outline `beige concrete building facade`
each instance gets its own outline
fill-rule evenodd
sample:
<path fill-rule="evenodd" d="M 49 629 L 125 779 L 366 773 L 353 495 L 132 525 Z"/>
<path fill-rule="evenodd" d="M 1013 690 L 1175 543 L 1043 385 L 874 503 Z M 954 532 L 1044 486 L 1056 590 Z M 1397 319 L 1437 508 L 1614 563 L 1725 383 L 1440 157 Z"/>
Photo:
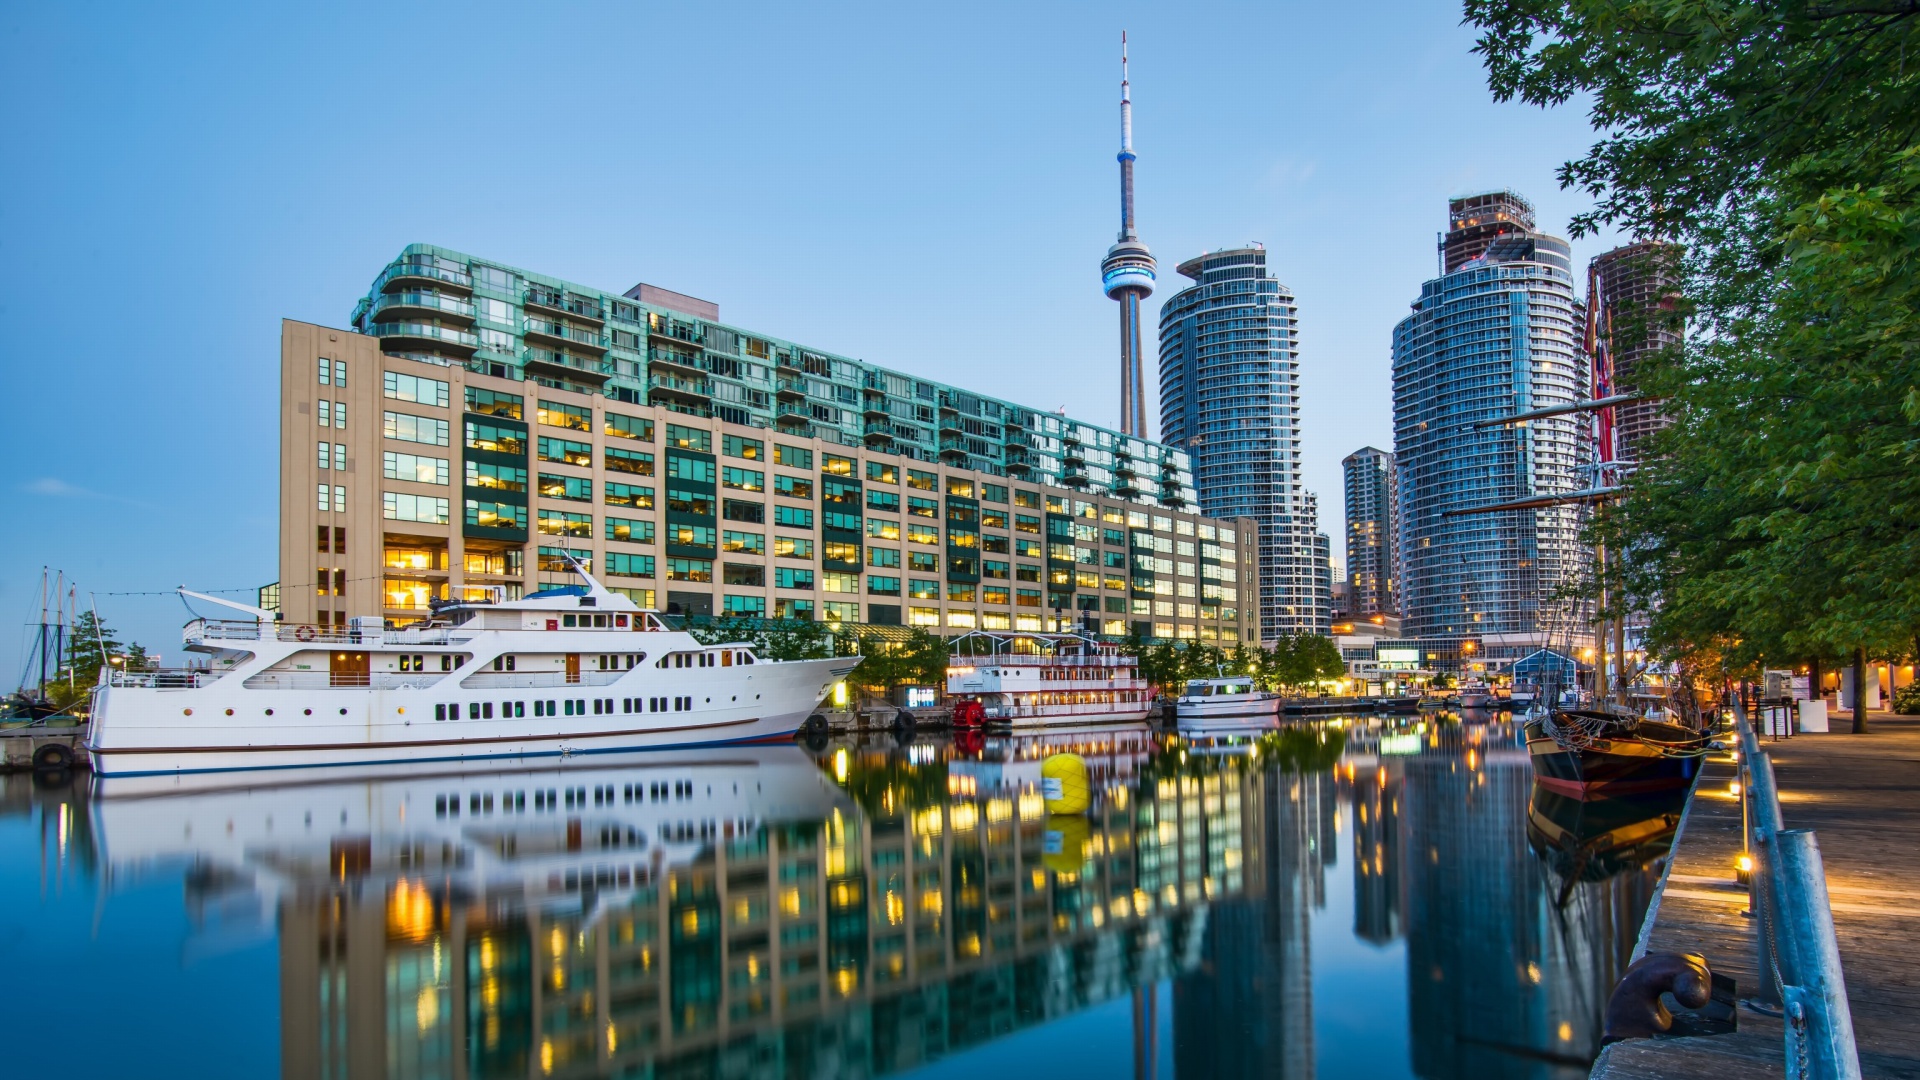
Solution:
<path fill-rule="evenodd" d="M 426 617 L 434 600 L 512 596 L 574 581 L 562 553 L 581 558 L 610 586 L 661 612 L 921 626 L 945 634 L 981 629 L 1049 631 L 1094 624 L 1100 632 L 1229 644 L 1256 640 L 1255 526 L 942 464 L 620 400 L 560 381 L 513 378 L 383 353 L 380 338 L 287 320 L 282 337 L 280 602 L 286 621 L 334 625 L 372 614 L 398 624 Z"/>

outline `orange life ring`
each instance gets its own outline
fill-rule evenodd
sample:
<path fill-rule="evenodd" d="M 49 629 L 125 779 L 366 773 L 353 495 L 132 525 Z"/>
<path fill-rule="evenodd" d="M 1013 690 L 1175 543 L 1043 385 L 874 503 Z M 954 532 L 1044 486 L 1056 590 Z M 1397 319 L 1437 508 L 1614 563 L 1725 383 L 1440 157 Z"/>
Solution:
<path fill-rule="evenodd" d="M 314 640 L 315 636 L 315 631 L 311 626 L 303 625 L 294 630 L 294 637 L 301 642 L 310 642 Z"/>

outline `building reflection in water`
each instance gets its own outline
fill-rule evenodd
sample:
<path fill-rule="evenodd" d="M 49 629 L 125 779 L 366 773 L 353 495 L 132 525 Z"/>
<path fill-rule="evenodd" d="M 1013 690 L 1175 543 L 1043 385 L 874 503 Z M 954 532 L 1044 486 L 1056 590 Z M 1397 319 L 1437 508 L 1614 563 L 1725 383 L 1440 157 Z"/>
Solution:
<path fill-rule="evenodd" d="M 1313 1077 L 1316 1063 L 1312 934 L 1344 847 L 1351 852 L 1352 934 L 1370 945 L 1404 947 L 1410 1031 L 1380 1034 L 1406 1043 L 1411 1073 L 1427 1078 L 1576 1077 L 1596 1052 L 1601 1007 L 1629 952 L 1678 808 L 1556 800 L 1537 790 L 1512 728 L 1411 721 L 1297 725 L 1257 738 L 1180 741 L 1139 728 L 899 746 L 892 740 L 574 759 L 462 773 L 302 774 L 300 784 L 229 775 L 104 781 L 94 797 L 3 785 L 0 811 L 38 814 L 50 889 L 66 874 L 102 874 L 110 890 L 185 870 L 186 911 L 207 942 L 278 936 L 282 1071 L 291 1078 L 481 1078 L 563 1076 L 881 1076 L 913 1068 L 1109 1001 L 1131 998 L 1135 1076 L 1155 1075 L 1166 1060 L 1180 1077 Z M 1040 761 L 1064 748 L 1089 759 L 1095 802 L 1085 817 L 1048 816 L 1040 792 Z M 1164 1002 L 1173 1046 L 1158 1045 Z M 1390 1001 L 1400 985 L 1365 990 Z"/>

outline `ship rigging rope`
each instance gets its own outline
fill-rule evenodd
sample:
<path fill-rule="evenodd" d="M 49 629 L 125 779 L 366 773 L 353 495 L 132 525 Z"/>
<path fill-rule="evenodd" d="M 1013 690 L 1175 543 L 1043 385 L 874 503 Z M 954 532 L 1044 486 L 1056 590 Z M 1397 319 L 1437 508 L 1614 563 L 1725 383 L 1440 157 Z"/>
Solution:
<path fill-rule="evenodd" d="M 1589 751 L 1597 742 L 1634 743 L 1658 750 L 1664 758 L 1692 758 L 1705 756 L 1708 751 L 1704 743 L 1696 747 L 1680 746 L 1640 736 L 1625 726 L 1630 722 L 1637 722 L 1637 718 L 1623 717 L 1616 719 L 1575 714 L 1549 713 L 1542 725 L 1544 732 L 1564 749 L 1571 751 Z"/>

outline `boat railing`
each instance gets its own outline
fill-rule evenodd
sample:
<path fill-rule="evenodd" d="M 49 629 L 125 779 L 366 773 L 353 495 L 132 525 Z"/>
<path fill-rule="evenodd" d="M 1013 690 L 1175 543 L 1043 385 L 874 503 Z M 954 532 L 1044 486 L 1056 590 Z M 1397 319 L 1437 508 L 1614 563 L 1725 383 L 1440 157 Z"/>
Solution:
<path fill-rule="evenodd" d="M 374 631 L 320 625 L 280 623 L 266 624 L 253 620 L 229 620 L 198 618 L 187 623 L 183 630 L 183 641 L 188 644 L 220 640 L 258 641 L 263 639 L 263 625 L 272 625 L 272 640 L 305 644 L 348 645 L 446 645 L 463 643 L 471 639 L 471 632 L 455 636 L 454 628 L 442 626 L 420 626 Z"/>
<path fill-rule="evenodd" d="M 243 684 L 247 689 L 303 690 L 353 688 L 389 690 L 425 689 L 433 686 L 447 676 L 442 672 L 384 672 L 266 671 L 248 677 Z"/>
<path fill-rule="evenodd" d="M 1821 853 L 1814 831 L 1784 829 L 1775 774 L 1741 702 L 1734 705 L 1745 855 L 1748 861 L 1749 908 L 1757 923 L 1759 991 L 1755 998 L 1762 1008 L 1775 1005 L 1784 1019 L 1785 1053 L 1790 1075 L 1818 1078 L 1859 1078 L 1861 1072 Z"/>
<path fill-rule="evenodd" d="M 603 686 L 610 685 L 629 673 L 625 670 L 615 671 L 588 670 L 573 674 L 561 671 L 550 672 L 480 672 L 470 675 L 461 682 L 462 687 L 468 689 L 511 689 L 579 686 Z"/>
<path fill-rule="evenodd" d="M 107 685 L 113 687 L 151 689 L 192 689 L 212 684 L 227 673 L 196 668 L 178 669 L 136 670 L 130 671 L 114 670 L 107 672 Z"/>
<path fill-rule="evenodd" d="M 1104 655 L 1001 653 L 997 654 L 951 655 L 950 663 L 978 666 L 1050 666 L 1073 667 L 1123 667 L 1138 666 L 1135 658 L 1119 655 Z"/>

